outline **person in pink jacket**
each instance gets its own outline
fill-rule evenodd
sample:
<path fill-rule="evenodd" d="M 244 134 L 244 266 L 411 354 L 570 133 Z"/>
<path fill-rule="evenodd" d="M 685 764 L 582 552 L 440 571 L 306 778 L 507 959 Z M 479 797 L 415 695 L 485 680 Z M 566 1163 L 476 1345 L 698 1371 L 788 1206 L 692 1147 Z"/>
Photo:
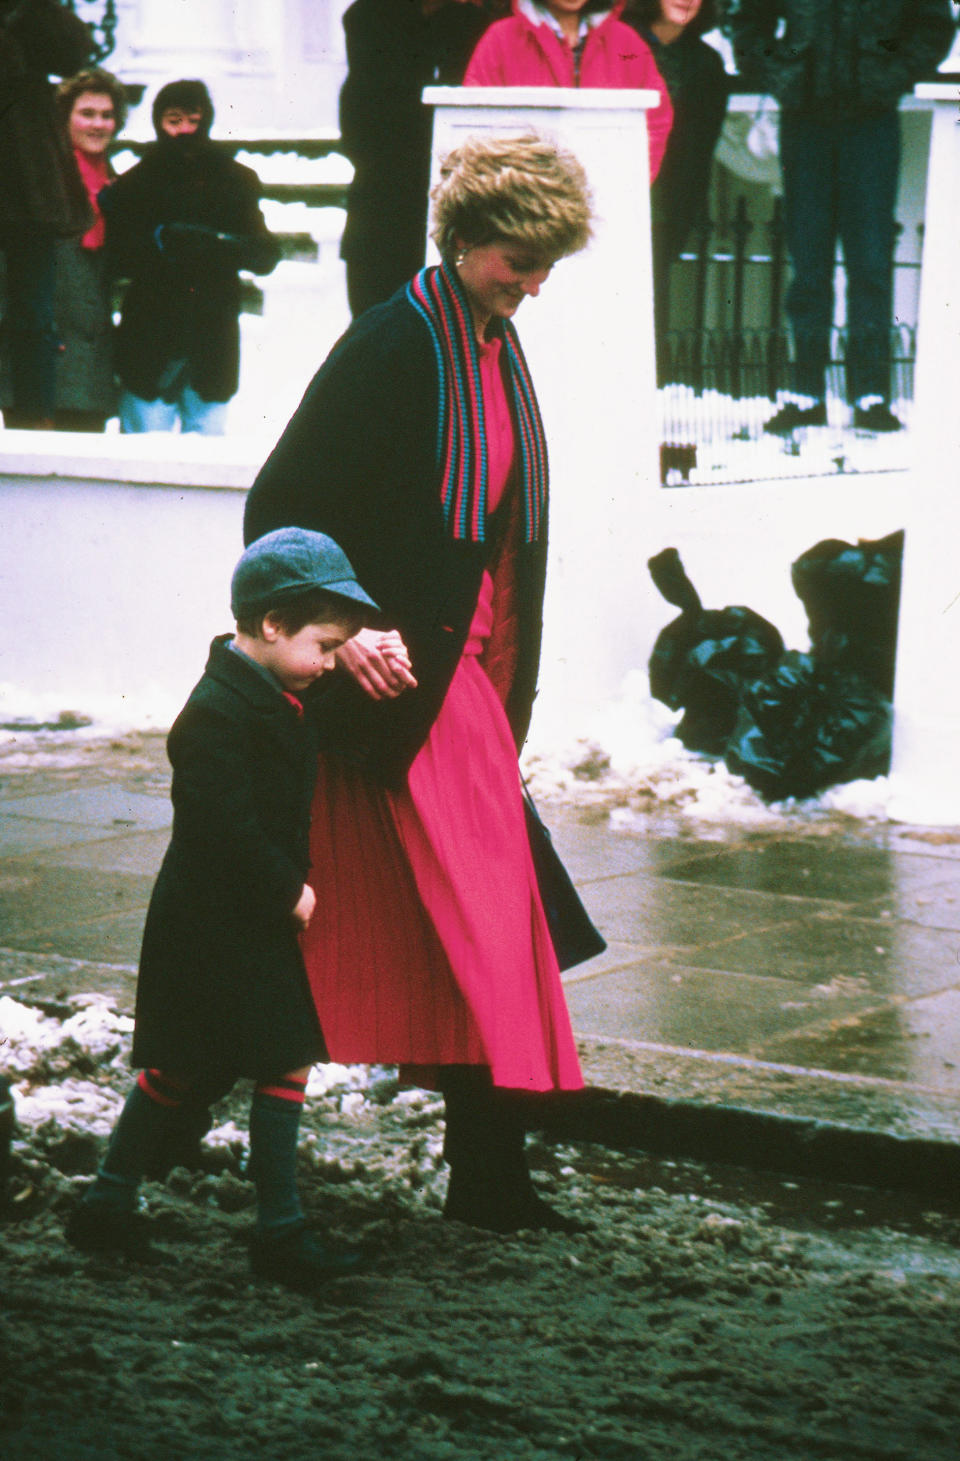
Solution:
<path fill-rule="evenodd" d="M 660 93 L 660 105 L 648 113 L 651 182 L 656 176 L 663 157 L 673 117 L 669 95 L 648 45 L 620 17 L 624 5 L 606 0 L 513 0 L 513 14 L 491 25 L 479 41 L 463 77 L 465 86 L 534 86 L 651 89 Z"/>

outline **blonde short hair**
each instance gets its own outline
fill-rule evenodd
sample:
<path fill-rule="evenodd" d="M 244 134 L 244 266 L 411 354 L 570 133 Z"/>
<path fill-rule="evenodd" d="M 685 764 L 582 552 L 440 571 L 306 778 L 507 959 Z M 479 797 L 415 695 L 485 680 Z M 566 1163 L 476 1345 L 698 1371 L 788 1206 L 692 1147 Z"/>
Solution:
<path fill-rule="evenodd" d="M 472 135 L 442 159 L 438 181 L 432 191 L 432 236 L 444 260 L 454 257 L 459 243 L 473 246 L 503 241 L 523 244 L 540 258 L 552 261 L 580 251 L 590 239 L 592 216 L 592 198 L 585 171 L 574 155 L 536 132 L 506 138 Z"/>

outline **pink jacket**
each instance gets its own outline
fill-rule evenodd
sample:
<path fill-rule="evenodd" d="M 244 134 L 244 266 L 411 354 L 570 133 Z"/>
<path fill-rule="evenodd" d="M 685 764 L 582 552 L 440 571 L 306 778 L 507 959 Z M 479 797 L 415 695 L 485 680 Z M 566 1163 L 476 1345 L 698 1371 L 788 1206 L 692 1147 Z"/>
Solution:
<path fill-rule="evenodd" d="M 534 21 L 530 5 L 514 0 L 514 15 L 491 25 L 481 38 L 468 65 L 464 80 L 466 86 L 536 86 L 573 87 L 575 83 L 574 63 L 571 48 L 548 24 Z M 628 88 L 656 90 L 660 95 L 660 105 L 648 113 L 651 180 L 657 176 L 674 115 L 667 91 L 648 44 L 632 29 L 618 18 L 623 7 L 622 0 L 588 33 L 582 57 L 579 85 L 585 88 Z"/>

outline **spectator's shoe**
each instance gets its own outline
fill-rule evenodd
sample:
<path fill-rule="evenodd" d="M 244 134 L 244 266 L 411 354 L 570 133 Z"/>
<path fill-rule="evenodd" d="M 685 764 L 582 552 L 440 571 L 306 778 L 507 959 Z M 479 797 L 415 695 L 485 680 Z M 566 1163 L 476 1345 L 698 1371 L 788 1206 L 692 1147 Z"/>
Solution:
<path fill-rule="evenodd" d="M 785 436 L 800 428 L 825 426 L 827 422 L 826 406 L 824 402 L 816 402 L 808 407 L 802 407 L 789 400 L 764 424 L 764 432 Z"/>
<path fill-rule="evenodd" d="M 324 1247 L 302 1222 L 285 1226 L 279 1235 L 263 1232 L 255 1233 L 250 1245 L 250 1263 L 256 1277 L 275 1281 L 299 1292 L 311 1292 L 333 1279 L 350 1275 L 361 1265 L 364 1256 L 360 1250 L 344 1249 L 334 1252 Z"/>
<path fill-rule="evenodd" d="M 855 429 L 875 433 L 892 433 L 903 429 L 903 424 L 883 402 L 875 402 L 868 407 L 854 406 L 853 423 Z"/>
<path fill-rule="evenodd" d="M 150 1224 L 138 1213 L 127 1211 L 113 1211 L 100 1204 L 81 1200 L 72 1211 L 65 1228 L 66 1240 L 74 1247 L 86 1253 L 123 1256 L 140 1263 L 151 1264 L 162 1262 L 162 1256 L 152 1246 L 150 1240 Z"/>

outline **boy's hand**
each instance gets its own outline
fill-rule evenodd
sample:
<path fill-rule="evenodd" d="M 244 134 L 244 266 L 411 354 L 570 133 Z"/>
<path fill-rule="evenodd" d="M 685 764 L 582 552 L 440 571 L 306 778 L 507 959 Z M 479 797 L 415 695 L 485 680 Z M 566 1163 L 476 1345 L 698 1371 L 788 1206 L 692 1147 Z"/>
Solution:
<path fill-rule="evenodd" d="M 367 695 L 376 700 L 395 698 L 408 688 L 416 688 L 417 684 L 406 647 L 398 632 L 363 629 L 337 651 L 337 660 L 354 678 Z"/>
<path fill-rule="evenodd" d="M 295 921 L 301 929 L 306 929 L 312 917 L 316 903 L 316 896 L 310 884 L 304 884 L 299 898 L 292 912 Z"/>

